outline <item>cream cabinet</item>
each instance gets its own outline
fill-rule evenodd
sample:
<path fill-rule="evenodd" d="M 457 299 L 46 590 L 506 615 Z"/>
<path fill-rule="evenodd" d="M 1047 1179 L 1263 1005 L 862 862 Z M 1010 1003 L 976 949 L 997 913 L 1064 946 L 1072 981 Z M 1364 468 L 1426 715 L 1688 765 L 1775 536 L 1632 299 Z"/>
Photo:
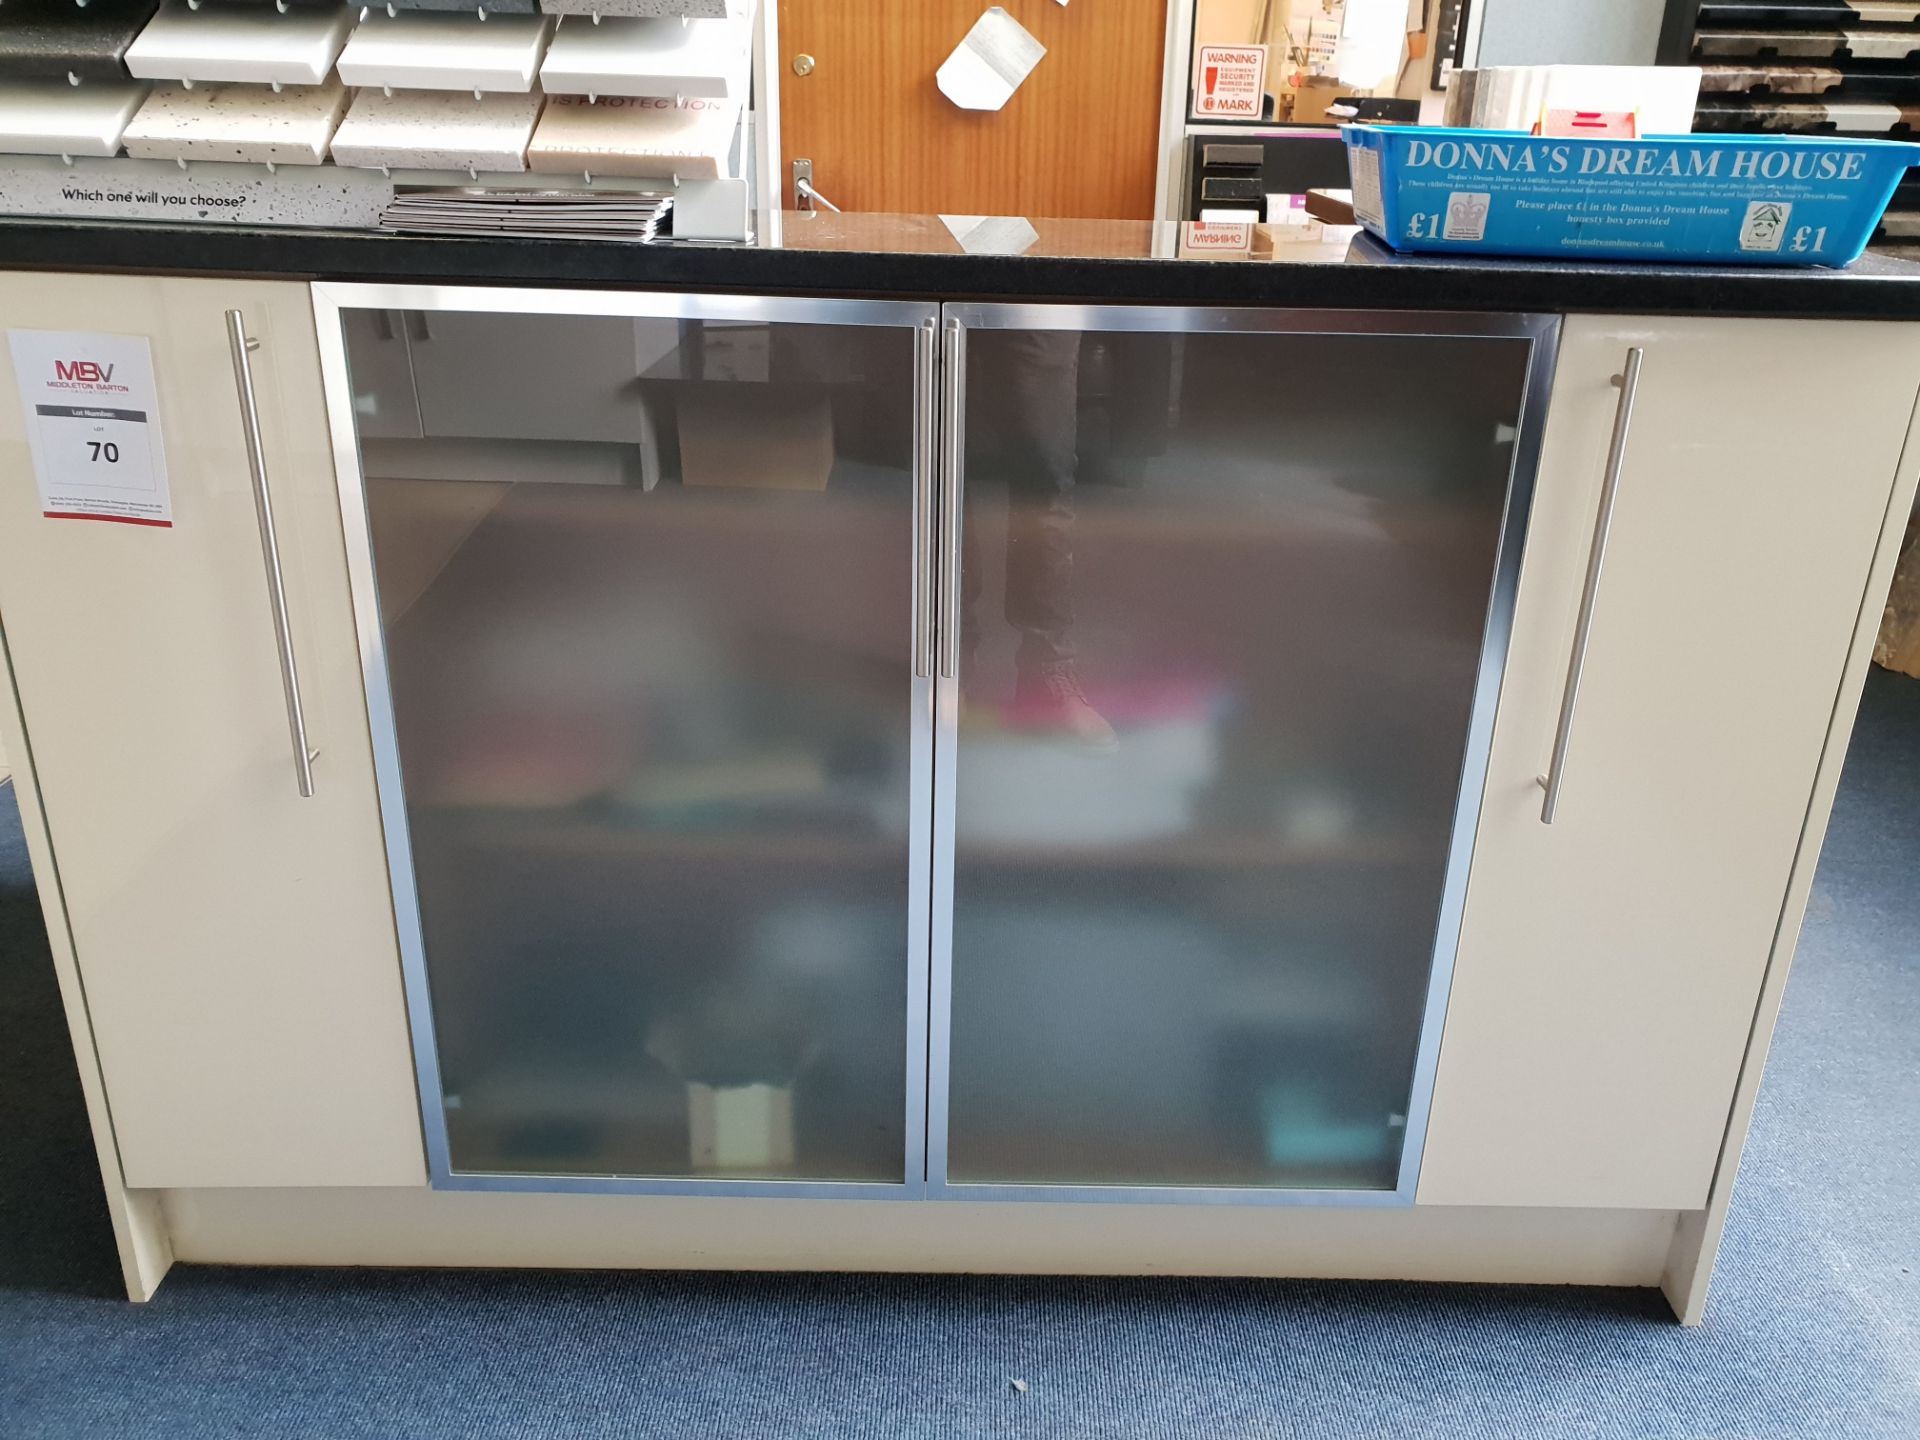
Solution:
<path fill-rule="evenodd" d="M 1783 909 L 1860 611 L 1897 482 L 1920 370 L 1920 339 L 1911 327 L 1877 323 L 1571 317 L 1564 326 L 1447 1016 L 1418 1196 L 1420 1203 L 1701 1208 L 1706 1204 L 1777 930 L 1792 935 L 1798 920 Z M 1612 383 L 1634 348 L 1642 355 L 1584 647 L 1576 635 L 1621 389 Z M 1580 668 L 1552 823 L 1544 822 L 1541 777 L 1551 768 L 1570 668 Z"/>
<path fill-rule="evenodd" d="M 167 528 L 44 516 L 9 358 L 0 346 L 0 614 L 22 719 L 8 756 L 47 825 L 41 890 L 75 960 L 63 974 L 107 1152 L 193 1260 L 1143 1269 L 1657 1283 L 1677 1233 L 1713 1236 L 1800 911 L 1910 474 L 1920 326 L 1853 322 L 1193 310 L 0 274 L 4 327 L 149 338 L 174 512 Z M 1144 431 L 1114 398 L 1180 388 Z"/>
<path fill-rule="evenodd" d="M 10 358 L 0 359 L 0 604 L 30 752 L 11 759 L 37 785 L 50 836 L 58 896 L 70 929 L 125 1183 L 131 1187 L 421 1184 L 424 1163 L 309 293 L 304 284 L 18 274 L 0 275 L 0 316 L 8 329 L 147 336 L 151 344 L 173 507 L 171 527 L 43 517 Z M 228 314 L 253 338 L 251 392 L 279 553 L 273 585 L 282 588 L 312 765 L 312 795 L 300 790 Z"/>

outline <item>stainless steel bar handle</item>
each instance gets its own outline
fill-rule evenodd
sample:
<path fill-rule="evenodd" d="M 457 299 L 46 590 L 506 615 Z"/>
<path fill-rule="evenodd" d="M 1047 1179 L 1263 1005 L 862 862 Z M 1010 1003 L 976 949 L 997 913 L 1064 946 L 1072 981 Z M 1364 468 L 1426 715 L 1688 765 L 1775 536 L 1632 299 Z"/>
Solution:
<path fill-rule="evenodd" d="M 298 789 L 302 798 L 314 795 L 313 761 L 318 753 L 309 747 L 293 646 L 282 566 L 278 545 L 249 355 L 261 342 L 247 335 L 243 312 L 235 309 L 226 311 L 231 358 L 236 381 L 266 575 L 269 603 L 275 632 Z"/>
<path fill-rule="evenodd" d="M 965 408 L 965 329 L 958 320 L 949 320 L 945 327 L 943 375 L 945 405 L 942 421 L 942 507 L 940 549 L 942 620 L 939 642 L 941 678 L 957 678 L 960 650 L 962 567 L 962 498 Z"/>
<path fill-rule="evenodd" d="M 914 664 L 916 677 L 931 677 L 936 639 L 936 555 L 938 526 L 935 510 L 936 476 L 940 461 L 938 444 L 939 340 L 936 320 L 929 319 L 916 328 L 914 337 L 915 401 L 913 475 L 914 575 Z"/>
<path fill-rule="evenodd" d="M 1628 349 L 1623 372 L 1610 378 L 1619 393 L 1582 595 L 1552 753 L 1547 773 L 1537 779 L 1545 791 L 1541 814 L 1542 823 L 1552 824 L 1555 820 L 1596 605 L 1597 595 L 1610 535 L 1627 442 L 1645 350 L 1638 346 Z"/>

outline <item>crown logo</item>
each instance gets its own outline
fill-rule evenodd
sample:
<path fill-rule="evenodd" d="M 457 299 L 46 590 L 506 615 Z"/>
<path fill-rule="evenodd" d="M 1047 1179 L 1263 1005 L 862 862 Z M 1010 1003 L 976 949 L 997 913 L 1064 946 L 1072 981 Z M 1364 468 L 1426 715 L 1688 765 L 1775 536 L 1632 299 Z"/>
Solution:
<path fill-rule="evenodd" d="M 1485 219 L 1489 208 L 1487 201 L 1476 196 L 1459 196 L 1451 201 L 1449 208 L 1450 221 L 1477 228 Z"/>

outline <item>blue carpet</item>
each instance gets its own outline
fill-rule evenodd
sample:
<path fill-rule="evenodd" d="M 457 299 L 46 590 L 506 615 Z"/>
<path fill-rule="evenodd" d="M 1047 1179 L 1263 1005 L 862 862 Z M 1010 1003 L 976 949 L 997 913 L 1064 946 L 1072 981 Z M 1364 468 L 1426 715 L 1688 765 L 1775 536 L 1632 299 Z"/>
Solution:
<path fill-rule="evenodd" d="M 1920 953 L 1920 684 L 1875 671 L 1760 1103 L 1706 1327 L 1681 1331 L 1653 1292 L 1334 1283 L 799 1276 L 315 1272 L 179 1268 L 147 1308 L 101 1299 L 115 1279 L 71 1071 L 43 949 L 25 895 L 0 896 L 0 1055 L 0 1434 L 9 1437 L 785 1437 L 1594 1437 L 1913 1440 L 1920 1423 Z M 36 1211 L 38 1227 L 49 1253 L 24 1254 L 17 1230 Z M 7 877 L 10 814 L 0 824 L 0 889 Z M 45 1069 L 29 1075 L 16 1057 L 28 1050 Z"/>

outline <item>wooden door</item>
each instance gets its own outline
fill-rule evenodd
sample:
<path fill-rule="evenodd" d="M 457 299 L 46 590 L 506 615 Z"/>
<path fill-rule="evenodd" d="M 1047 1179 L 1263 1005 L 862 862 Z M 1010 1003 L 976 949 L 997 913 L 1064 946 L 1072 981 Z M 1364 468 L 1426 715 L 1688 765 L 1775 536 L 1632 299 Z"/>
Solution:
<path fill-rule="evenodd" d="M 1903 328 L 1873 322 L 1571 318 L 1563 332 L 1418 1190 L 1421 1203 L 1698 1209 L 1706 1203 L 1776 933 L 1794 933 L 1787 891 L 1920 382 L 1920 342 Z M 1609 382 L 1633 345 L 1645 352 L 1555 821 L 1544 825 L 1538 784 L 1552 750 L 1618 393 Z"/>
<path fill-rule="evenodd" d="M 845 211 L 1020 215 L 1035 218 L 1153 218 L 1166 0 L 1003 0 L 1003 7 L 1048 50 L 1002 110 L 963 111 L 938 90 L 934 74 L 988 6 L 981 0 L 780 0 L 778 22 L 782 141 L 781 183 L 791 206 L 790 161 L 810 158 L 817 190 Z M 792 66 L 797 55 L 811 56 L 814 68 L 803 77 Z"/>
<path fill-rule="evenodd" d="M 0 312 L 9 328 L 147 336 L 174 517 L 169 528 L 43 516 L 10 354 L 0 344 L 0 606 L 20 697 L 28 752 L 13 759 L 38 784 L 125 1181 L 131 1187 L 420 1185 L 426 1169 L 309 288 L 303 284 L 169 278 L 0 274 Z M 299 792 L 224 312 L 239 309 L 255 339 L 254 386 L 310 744 L 318 750 L 311 798 Z"/>

